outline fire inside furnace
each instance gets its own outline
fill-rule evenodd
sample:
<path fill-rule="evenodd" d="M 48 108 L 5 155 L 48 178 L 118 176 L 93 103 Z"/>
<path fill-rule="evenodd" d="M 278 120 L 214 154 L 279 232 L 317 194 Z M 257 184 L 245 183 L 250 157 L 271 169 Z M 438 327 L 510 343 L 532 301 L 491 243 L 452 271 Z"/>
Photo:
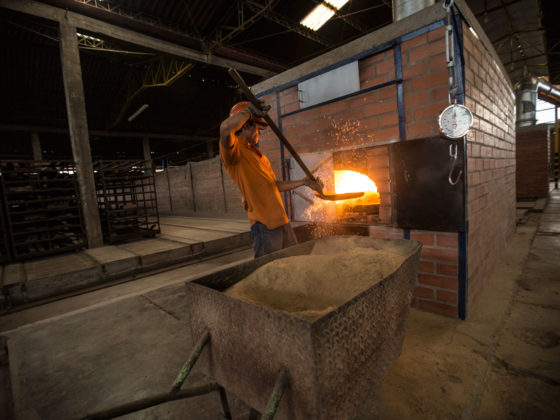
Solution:
<path fill-rule="evenodd" d="M 336 213 L 338 221 L 344 223 L 369 223 L 371 218 L 377 218 L 379 214 L 380 198 L 375 182 L 366 175 L 355 171 L 347 170 L 335 170 L 334 175 L 335 193 L 360 192 L 364 192 L 364 195 L 358 198 L 340 201 L 336 202 Z"/>
<path fill-rule="evenodd" d="M 360 205 L 376 205 L 380 204 L 380 197 L 375 182 L 366 175 L 355 171 L 345 170 L 334 170 L 334 180 L 335 190 L 336 194 L 354 192 L 364 192 L 364 196 L 350 200 L 346 200 L 345 204 Z"/>

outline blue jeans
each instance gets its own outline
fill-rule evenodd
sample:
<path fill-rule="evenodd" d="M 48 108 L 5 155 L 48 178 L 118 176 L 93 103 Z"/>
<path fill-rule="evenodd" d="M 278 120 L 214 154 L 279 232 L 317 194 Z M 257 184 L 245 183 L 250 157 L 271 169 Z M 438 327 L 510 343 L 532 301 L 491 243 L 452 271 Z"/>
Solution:
<path fill-rule="evenodd" d="M 255 252 L 254 257 L 256 258 L 287 247 L 297 244 L 297 240 L 293 230 L 289 223 L 278 228 L 270 230 L 263 224 L 258 221 L 251 226 L 251 235 L 253 240 L 254 252 Z"/>

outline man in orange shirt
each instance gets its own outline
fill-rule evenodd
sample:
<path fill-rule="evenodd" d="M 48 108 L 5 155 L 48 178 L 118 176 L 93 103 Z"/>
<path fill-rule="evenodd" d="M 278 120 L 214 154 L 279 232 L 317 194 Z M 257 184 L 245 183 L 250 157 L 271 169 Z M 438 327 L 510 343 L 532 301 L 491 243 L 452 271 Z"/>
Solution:
<path fill-rule="evenodd" d="M 247 212 L 251 225 L 251 231 L 256 258 L 297 243 L 296 239 L 285 210 L 280 193 L 305 185 L 320 192 L 323 187 L 317 182 L 308 178 L 296 181 L 278 181 L 267 158 L 256 146 L 258 142 L 260 129 L 268 126 L 263 117 L 270 108 L 263 103 L 260 108 L 248 102 L 239 102 L 232 107 L 228 118 L 220 124 L 220 156 L 226 170 L 241 192 L 244 207 Z"/>

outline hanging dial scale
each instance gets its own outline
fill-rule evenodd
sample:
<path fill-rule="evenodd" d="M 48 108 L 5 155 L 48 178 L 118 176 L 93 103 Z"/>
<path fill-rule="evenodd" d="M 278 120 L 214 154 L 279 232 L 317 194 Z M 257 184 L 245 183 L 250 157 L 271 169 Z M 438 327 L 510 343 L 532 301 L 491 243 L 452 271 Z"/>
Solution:
<path fill-rule="evenodd" d="M 457 104 L 452 104 L 443 110 L 440 115 L 438 120 L 440 132 L 445 136 L 451 139 L 458 139 L 466 135 L 473 123 L 473 117 L 471 111 L 463 105 Z"/>
<path fill-rule="evenodd" d="M 456 103 L 455 97 L 457 89 L 454 80 L 454 43 L 451 11 L 454 0 L 443 0 L 443 7 L 447 13 L 447 24 L 445 37 L 446 47 L 446 57 L 449 74 L 449 92 L 448 97 L 450 105 L 442 111 L 438 119 L 439 131 L 446 137 L 452 139 L 458 139 L 466 135 L 473 123 L 473 116 L 470 110 L 466 106 Z"/>

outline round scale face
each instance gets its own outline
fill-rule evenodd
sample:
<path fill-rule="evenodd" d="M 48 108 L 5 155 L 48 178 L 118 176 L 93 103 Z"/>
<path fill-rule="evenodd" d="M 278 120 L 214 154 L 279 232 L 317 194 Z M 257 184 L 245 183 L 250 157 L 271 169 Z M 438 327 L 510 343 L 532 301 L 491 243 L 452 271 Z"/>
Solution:
<path fill-rule="evenodd" d="M 471 112 L 467 107 L 457 104 L 449 106 L 443 110 L 439 117 L 439 127 L 442 134 L 449 138 L 455 139 L 460 138 L 467 134 L 471 127 L 473 122 L 473 117 Z"/>

